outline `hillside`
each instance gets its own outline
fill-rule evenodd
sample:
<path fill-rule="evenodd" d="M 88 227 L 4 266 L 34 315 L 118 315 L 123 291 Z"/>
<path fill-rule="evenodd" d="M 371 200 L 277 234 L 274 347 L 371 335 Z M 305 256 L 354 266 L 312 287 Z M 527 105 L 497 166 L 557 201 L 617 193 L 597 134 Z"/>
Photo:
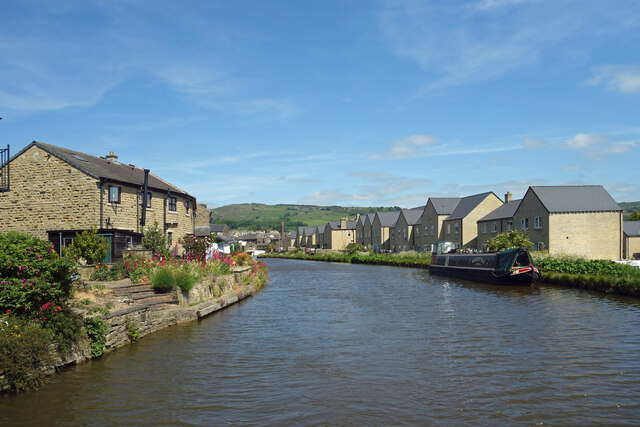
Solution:
<path fill-rule="evenodd" d="M 279 230 L 281 221 L 285 221 L 285 231 L 295 231 L 298 226 L 314 226 L 324 224 L 330 221 L 339 221 L 341 217 L 347 216 L 352 219 L 358 214 L 363 214 L 389 210 L 399 210 L 399 207 L 352 207 L 330 206 L 298 205 L 290 205 L 286 204 L 270 205 L 251 203 L 244 204 L 232 204 L 211 209 L 210 223 L 225 223 L 232 229 L 266 230 L 271 229 Z"/>
<path fill-rule="evenodd" d="M 625 202 L 619 203 L 620 207 L 623 209 L 623 214 L 625 218 L 629 216 L 629 214 L 630 214 L 636 210 L 640 212 L 640 201 L 635 201 L 637 202 Z"/>

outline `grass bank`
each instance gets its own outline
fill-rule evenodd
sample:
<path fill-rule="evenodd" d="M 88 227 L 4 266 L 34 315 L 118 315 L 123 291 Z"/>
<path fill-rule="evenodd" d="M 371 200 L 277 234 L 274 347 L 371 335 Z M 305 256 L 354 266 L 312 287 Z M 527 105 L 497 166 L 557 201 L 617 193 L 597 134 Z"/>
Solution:
<path fill-rule="evenodd" d="M 268 253 L 261 255 L 261 257 L 274 258 L 297 259 L 304 260 L 360 264 L 383 265 L 419 268 L 428 268 L 431 258 L 431 254 L 429 253 L 410 251 L 390 254 L 377 254 L 367 251 L 351 251 L 321 250 L 314 252 L 307 252 L 299 250 L 282 253 Z"/>

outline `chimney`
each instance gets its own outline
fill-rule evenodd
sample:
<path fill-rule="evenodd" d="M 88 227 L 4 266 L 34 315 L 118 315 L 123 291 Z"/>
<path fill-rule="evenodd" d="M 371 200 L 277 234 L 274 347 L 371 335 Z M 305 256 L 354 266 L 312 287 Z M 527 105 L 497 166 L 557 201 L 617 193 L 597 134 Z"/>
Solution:
<path fill-rule="evenodd" d="M 508 203 L 512 201 L 512 193 L 508 192 L 505 195 L 505 203 Z"/>
<path fill-rule="evenodd" d="M 106 159 L 113 162 L 117 162 L 118 158 L 118 156 L 113 153 L 115 152 L 111 151 L 108 155 L 105 156 Z"/>
<path fill-rule="evenodd" d="M 358 212 L 356 215 L 356 222 L 359 222 L 360 218 L 360 214 Z"/>
<path fill-rule="evenodd" d="M 340 221 L 340 229 L 344 230 L 345 229 L 347 228 L 347 219 L 346 217 L 342 217 Z"/>

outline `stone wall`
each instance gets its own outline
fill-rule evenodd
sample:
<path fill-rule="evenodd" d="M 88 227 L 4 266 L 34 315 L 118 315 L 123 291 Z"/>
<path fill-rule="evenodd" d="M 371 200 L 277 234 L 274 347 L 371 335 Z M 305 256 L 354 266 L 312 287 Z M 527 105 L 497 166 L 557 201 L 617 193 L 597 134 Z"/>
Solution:
<path fill-rule="evenodd" d="M 98 180 L 82 172 L 65 162 L 35 146 L 30 148 L 11 162 L 11 191 L 0 194 L 0 232 L 15 231 L 23 232 L 47 240 L 47 230 L 71 230 L 86 229 L 92 226 L 99 227 L 99 187 Z"/>

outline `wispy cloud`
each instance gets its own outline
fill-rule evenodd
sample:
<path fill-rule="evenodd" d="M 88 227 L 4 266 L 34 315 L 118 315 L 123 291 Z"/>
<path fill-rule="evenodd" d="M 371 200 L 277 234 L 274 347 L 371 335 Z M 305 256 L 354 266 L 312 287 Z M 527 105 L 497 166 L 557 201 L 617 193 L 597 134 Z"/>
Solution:
<path fill-rule="evenodd" d="M 421 97 L 441 92 L 452 87 L 487 81 L 526 67 L 534 67 L 550 53 L 571 49 L 571 43 L 598 36 L 619 35 L 637 28 L 640 9 L 636 3 L 629 1 L 622 2 L 615 8 L 602 9 L 601 5 L 576 0 L 562 1 L 490 0 L 459 2 L 430 2 L 406 0 L 402 1 L 387 1 L 380 17 L 380 28 L 395 54 L 415 61 L 424 70 L 424 80 L 415 97 Z"/>
<path fill-rule="evenodd" d="M 435 144 L 438 139 L 432 135 L 411 135 L 399 140 L 397 140 L 391 143 L 390 150 L 389 152 L 369 155 L 369 159 L 405 159 L 422 155 L 426 153 L 426 147 Z"/>
<path fill-rule="evenodd" d="M 608 135 L 602 134 L 592 134 L 580 133 L 571 138 L 567 139 L 566 143 L 568 147 L 573 150 L 580 151 L 584 155 L 595 160 L 600 161 L 604 160 L 609 154 L 619 154 L 629 152 L 638 144 L 634 141 L 617 141 Z"/>
<path fill-rule="evenodd" d="M 587 82 L 592 85 L 598 85 L 603 84 L 611 90 L 626 94 L 633 94 L 640 93 L 640 67 L 633 65 L 612 65 L 609 64 L 591 68 L 595 75 Z"/>
<path fill-rule="evenodd" d="M 530 137 L 526 137 L 524 143 L 524 148 L 527 149 L 536 149 L 548 146 L 550 144 L 546 141 Z"/>

